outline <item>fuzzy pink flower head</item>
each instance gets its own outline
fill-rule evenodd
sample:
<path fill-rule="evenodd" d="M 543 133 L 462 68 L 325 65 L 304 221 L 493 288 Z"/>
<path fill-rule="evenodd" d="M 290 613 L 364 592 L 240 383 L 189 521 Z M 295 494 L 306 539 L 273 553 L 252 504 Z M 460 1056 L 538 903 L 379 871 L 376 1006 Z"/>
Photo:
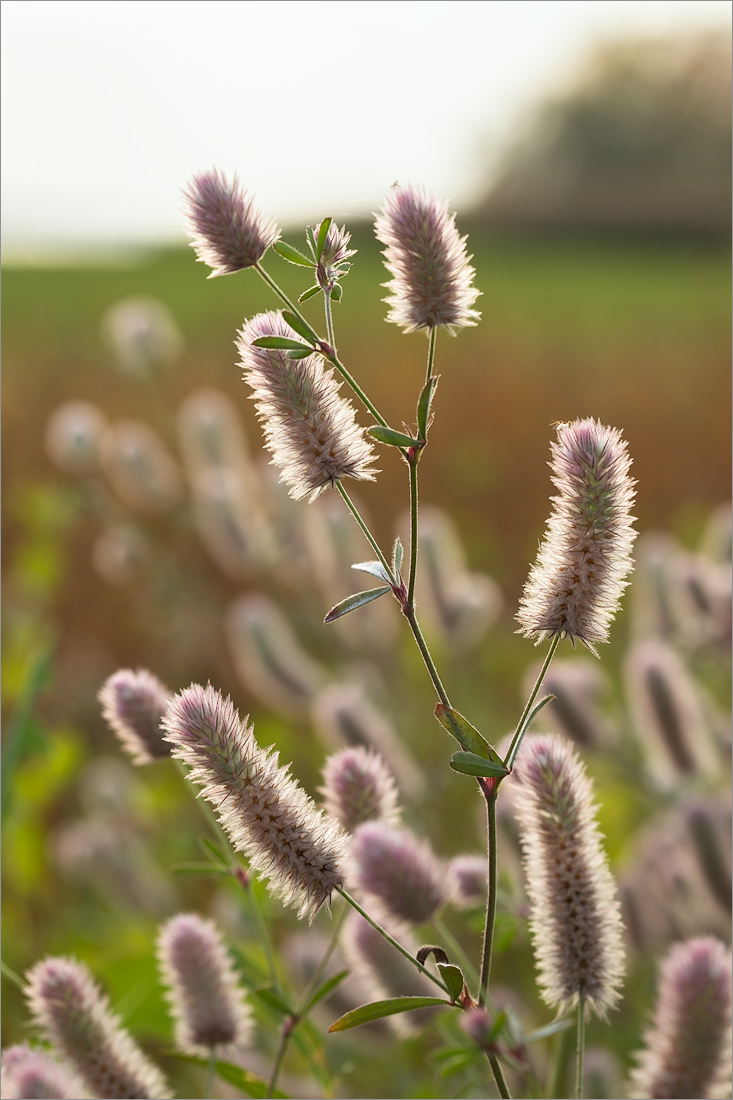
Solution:
<path fill-rule="evenodd" d="M 27 974 L 27 996 L 32 1016 L 44 1035 L 76 1072 L 89 1094 L 104 1100 L 118 1100 L 122 1098 L 160 1100 L 170 1096 L 163 1076 L 142 1052 L 110 1008 L 108 999 L 94 981 L 87 967 L 72 958 L 57 957 L 41 960 Z"/>
<path fill-rule="evenodd" d="M 110 676 L 100 690 L 98 697 L 102 707 L 103 717 L 118 738 L 122 747 L 135 764 L 142 765 L 170 756 L 170 751 L 165 741 L 161 724 L 172 694 L 159 679 L 146 669 L 121 669 Z"/>
<path fill-rule="evenodd" d="M 393 826 L 381 821 L 369 821 L 357 828 L 351 846 L 354 880 L 359 889 L 370 895 L 392 918 L 414 924 L 419 924 L 431 919 L 448 898 L 448 878 L 446 865 L 434 854 L 429 844 L 406 829 Z"/>
<path fill-rule="evenodd" d="M 711 937 L 700 937 L 675 944 L 660 965 L 657 1002 L 652 1027 L 645 1033 L 645 1047 L 637 1056 L 637 1065 L 632 1075 L 630 1096 L 643 1100 L 660 1097 L 679 1098 L 715 1098 L 730 1094 L 731 1036 L 731 954 L 723 943 Z"/>
<path fill-rule="evenodd" d="M 32 1098 L 54 1098 L 54 1100 L 71 1100 L 80 1095 L 81 1087 L 67 1067 L 53 1058 L 44 1050 L 32 1048 L 27 1042 L 6 1049 L 2 1054 L 2 1100 L 28 1100 Z"/>
<path fill-rule="evenodd" d="M 320 357 L 314 354 L 302 359 L 290 359 L 286 350 L 258 347 L 253 344 L 258 338 L 273 336 L 300 339 L 278 312 L 269 312 L 257 315 L 245 324 L 237 340 L 245 381 L 251 388 L 259 417 L 264 426 L 265 445 L 272 454 L 272 464 L 279 468 L 292 498 L 314 500 L 323 489 L 347 477 L 359 480 L 374 480 L 374 472 L 370 467 L 374 459 L 374 452 L 363 428 L 358 425 L 353 404 L 339 396 L 339 383 Z"/>
<path fill-rule="evenodd" d="M 595 814 L 591 783 L 580 760 L 570 743 L 558 736 L 540 735 L 526 737 L 518 757 L 520 783 L 515 795 L 523 849 L 527 891 L 531 904 L 530 925 L 543 1000 L 565 1012 L 581 999 L 602 1018 L 618 1003 L 624 968 L 620 906 L 615 885 L 602 845 Z"/>
<path fill-rule="evenodd" d="M 629 475 L 631 460 L 620 432 L 591 418 L 558 425 L 558 441 L 551 444 L 553 482 L 561 493 L 553 498 L 554 510 L 548 521 L 546 534 L 524 589 L 517 618 L 522 628 L 518 632 L 539 642 L 553 636 L 578 638 L 595 654 L 594 644 L 607 641 L 610 626 L 633 568 L 631 550 L 636 534 L 632 527 L 631 507 L 635 496 L 634 481 Z"/>
<path fill-rule="evenodd" d="M 251 1034 L 251 1014 L 224 943 L 215 924 L 194 914 L 177 914 L 161 928 L 158 941 L 158 955 L 168 1000 L 175 1023 L 175 1035 L 178 1048 L 192 1055 L 207 1058 L 215 1047 L 221 1060 L 232 1060 L 238 1048 L 248 1046 Z"/>
<path fill-rule="evenodd" d="M 212 270 L 209 278 L 234 273 L 257 264 L 271 245 L 279 238 L 280 234 L 273 220 L 266 221 L 253 205 L 253 201 L 242 188 L 235 173 L 231 182 L 217 169 L 195 174 L 184 192 L 185 203 L 184 212 L 186 227 L 199 261 L 206 263 Z"/>
<path fill-rule="evenodd" d="M 390 308 L 387 319 L 401 326 L 406 332 L 443 327 L 450 330 L 476 324 L 480 314 L 472 307 L 480 293 L 471 285 L 475 273 L 466 254 L 466 237 L 460 238 L 455 225 L 455 215 L 448 212 L 448 202 L 438 200 L 421 187 L 407 185 L 393 188 L 386 196 L 381 213 L 376 216 L 375 230 L 377 238 L 385 245 L 385 264 L 393 278 L 386 286 L 392 293 L 386 300 Z"/>
<path fill-rule="evenodd" d="M 242 722 L 230 699 L 211 687 L 194 684 L 173 698 L 163 723 L 175 757 L 192 768 L 187 778 L 202 788 L 201 793 L 215 808 L 220 822 L 236 850 L 245 852 L 254 871 L 269 880 L 268 889 L 285 904 L 299 907 L 299 916 L 309 915 L 312 920 L 318 910 L 344 882 L 342 868 L 347 840 L 338 823 L 319 809 L 278 761 L 278 753 L 260 748 L 246 719 Z"/>
<path fill-rule="evenodd" d="M 329 756 L 324 764 L 323 773 L 324 785 L 322 789 L 326 811 L 339 821 L 347 831 L 352 832 L 360 825 L 369 820 L 378 820 L 393 822 L 399 817 L 398 794 L 394 779 L 381 756 L 363 747 L 351 747 Z"/>

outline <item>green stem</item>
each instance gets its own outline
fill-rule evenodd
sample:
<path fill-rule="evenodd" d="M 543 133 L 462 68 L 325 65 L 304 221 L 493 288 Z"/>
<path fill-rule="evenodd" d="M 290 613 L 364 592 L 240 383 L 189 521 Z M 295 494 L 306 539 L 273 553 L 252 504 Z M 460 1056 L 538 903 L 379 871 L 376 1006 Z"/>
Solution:
<path fill-rule="evenodd" d="M 489 1061 L 500 1096 L 506 1100 L 511 1100 L 511 1094 L 508 1089 L 500 1064 L 496 1055 L 487 1053 L 487 1057 Z"/>
<path fill-rule="evenodd" d="M 303 1014 L 313 993 L 316 989 L 336 947 L 348 910 L 347 906 L 343 906 L 334 922 L 328 945 L 319 963 L 309 981 L 301 1000 L 299 1015 Z"/>
<path fill-rule="evenodd" d="M 329 344 L 333 350 L 336 355 L 336 348 L 333 324 L 331 295 L 331 291 L 324 291 L 324 303 L 327 334 Z"/>
<path fill-rule="evenodd" d="M 409 624 L 429 674 L 440 700 L 448 707 L 452 709 L 449 698 L 440 678 L 436 667 L 420 628 L 417 620 L 414 607 L 403 611 Z"/>
<path fill-rule="evenodd" d="M 336 487 L 378 558 L 385 570 L 388 581 L 391 585 L 396 586 L 397 581 L 393 574 L 391 566 L 384 555 L 375 538 L 353 503 L 348 493 L 341 482 L 337 480 Z"/>
<path fill-rule="evenodd" d="M 528 700 L 516 727 L 510 747 L 504 762 L 506 767 L 512 767 L 525 732 L 525 722 L 541 686 L 542 682 L 560 641 L 560 636 L 554 636 L 547 655 Z"/>
<path fill-rule="evenodd" d="M 564 1028 L 556 1037 L 554 1056 L 551 1066 L 551 1073 L 547 1083 L 546 1094 L 549 1100 L 554 1100 L 564 1095 L 564 1085 L 567 1073 L 568 1060 L 570 1052 L 570 1042 L 571 1028 Z"/>
<path fill-rule="evenodd" d="M 496 837 L 496 802 L 498 794 L 498 785 L 494 785 L 489 793 L 485 792 L 487 808 L 487 896 L 484 935 L 483 939 L 479 993 L 479 1006 L 485 1006 L 488 993 L 492 955 L 494 930 L 496 911 L 497 880 Z"/>
<path fill-rule="evenodd" d="M 445 993 L 449 995 L 446 986 L 438 979 L 412 955 L 363 909 L 359 904 L 342 886 L 339 891 L 344 898 L 378 933 L 436 985 Z"/>
<path fill-rule="evenodd" d="M 417 455 L 413 460 L 409 462 L 410 492 L 410 559 L 407 604 L 411 609 L 414 605 L 414 599 L 417 568 L 418 546 L 418 494 Z"/>
<path fill-rule="evenodd" d="M 438 918 L 433 918 L 431 924 L 435 932 L 438 939 L 442 939 L 446 947 L 450 949 L 454 961 L 458 961 L 464 973 L 471 980 L 475 980 L 477 976 L 475 968 L 460 944 L 443 922 Z"/>
<path fill-rule="evenodd" d="M 577 1036 L 576 1059 L 576 1096 L 577 1100 L 582 1100 L 584 1093 L 584 1061 L 585 1039 L 585 1002 L 583 997 L 581 996 L 578 1003 L 577 1016 Z"/>
<path fill-rule="evenodd" d="M 212 1094 L 216 1062 L 216 1047 L 212 1045 L 210 1052 L 209 1060 L 206 1077 L 204 1095 L 206 1100 L 210 1100 Z"/>
<path fill-rule="evenodd" d="M 435 356 L 435 353 L 437 330 L 436 326 L 430 329 L 426 377 L 426 384 L 432 376 Z"/>
<path fill-rule="evenodd" d="M 284 1019 L 277 1050 L 266 1092 L 266 1098 L 272 1098 L 276 1088 L 277 1081 L 290 1038 L 297 1023 L 297 1018 L 289 1016 Z"/>

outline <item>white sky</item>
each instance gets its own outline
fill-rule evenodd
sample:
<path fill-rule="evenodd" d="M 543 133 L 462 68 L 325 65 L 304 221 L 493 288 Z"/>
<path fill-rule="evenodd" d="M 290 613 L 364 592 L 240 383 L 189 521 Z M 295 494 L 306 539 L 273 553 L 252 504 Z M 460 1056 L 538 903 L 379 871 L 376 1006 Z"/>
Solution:
<path fill-rule="evenodd" d="M 593 45 L 604 38 L 730 25 L 732 8 L 727 0 L 267 0 L 2 0 L 2 226 L 4 249 L 182 239 L 179 190 L 194 171 L 214 165 L 228 172 L 237 171 L 264 211 L 283 221 L 373 210 L 394 180 L 422 182 L 460 208 L 485 190 L 493 160 L 532 105 L 567 78 Z"/>

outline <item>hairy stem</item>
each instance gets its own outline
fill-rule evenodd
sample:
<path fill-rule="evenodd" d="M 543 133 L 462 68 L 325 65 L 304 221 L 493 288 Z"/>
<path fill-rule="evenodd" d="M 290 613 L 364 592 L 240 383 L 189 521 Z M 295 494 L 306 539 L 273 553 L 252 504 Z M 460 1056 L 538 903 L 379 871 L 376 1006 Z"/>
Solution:
<path fill-rule="evenodd" d="M 489 985 L 496 911 L 497 889 L 496 828 L 496 802 L 498 794 L 498 784 L 492 784 L 489 792 L 484 787 L 487 809 L 487 893 L 485 923 L 482 950 L 479 995 L 479 1006 L 485 1006 Z"/>
<path fill-rule="evenodd" d="M 583 997 L 581 996 L 578 1003 L 577 1012 L 577 1035 L 576 1058 L 576 1096 L 577 1100 L 582 1100 L 584 1093 L 584 1062 L 585 1040 L 585 1002 Z"/>
<path fill-rule="evenodd" d="M 420 629 L 414 607 L 403 611 L 409 624 L 435 689 L 441 701 L 450 709 L 451 705 L 449 698 L 441 680 L 429 649 Z"/>
<path fill-rule="evenodd" d="M 336 481 L 336 487 L 378 558 L 384 568 L 389 583 L 394 586 L 398 585 L 393 573 L 391 566 L 387 560 L 365 521 L 364 521 L 343 485 L 340 481 Z"/>
<path fill-rule="evenodd" d="M 381 936 L 395 948 L 422 973 L 430 979 L 445 994 L 449 995 L 447 987 L 412 955 L 379 924 L 374 920 L 344 888 L 338 888 L 341 895 Z"/>
<path fill-rule="evenodd" d="M 328 944 L 324 953 L 308 983 L 302 997 L 299 1011 L 300 1015 L 304 1014 L 309 1001 L 324 973 L 338 942 L 348 910 L 344 904 L 334 922 Z"/>
<path fill-rule="evenodd" d="M 331 291 L 324 291 L 324 301 L 325 317 L 328 342 L 332 349 L 335 356 L 336 352 L 336 348 L 333 324 L 331 295 Z"/>
<path fill-rule="evenodd" d="M 427 364 L 426 375 L 426 384 L 432 376 L 434 364 L 437 330 L 436 326 L 430 329 L 429 340 L 429 344 Z"/>
<path fill-rule="evenodd" d="M 508 1089 L 499 1061 L 496 1055 L 487 1053 L 487 1057 L 492 1070 L 497 1088 L 500 1096 L 506 1100 L 511 1100 L 511 1094 Z"/>
<path fill-rule="evenodd" d="M 411 609 L 414 605 L 414 598 L 417 568 L 418 548 L 418 478 L 417 469 L 418 465 L 417 456 L 409 462 L 410 494 L 410 559 L 407 604 Z"/>
<path fill-rule="evenodd" d="M 506 767 L 512 767 L 525 732 L 525 722 L 538 693 L 547 670 L 561 640 L 559 636 L 555 636 L 552 641 L 547 655 L 515 730 L 510 747 L 504 762 Z"/>
<path fill-rule="evenodd" d="M 297 1023 L 297 1018 L 288 1015 L 283 1021 L 280 1037 L 270 1077 L 267 1088 L 266 1098 L 273 1098 L 280 1070 L 282 1066 L 290 1038 Z"/>

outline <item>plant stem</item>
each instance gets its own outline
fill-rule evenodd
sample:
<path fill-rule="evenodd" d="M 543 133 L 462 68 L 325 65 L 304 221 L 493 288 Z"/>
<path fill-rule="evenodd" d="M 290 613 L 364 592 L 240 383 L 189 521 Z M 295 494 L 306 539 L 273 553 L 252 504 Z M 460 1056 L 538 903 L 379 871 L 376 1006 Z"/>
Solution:
<path fill-rule="evenodd" d="M 440 678 L 426 642 L 423 636 L 417 620 L 414 607 L 403 612 L 409 624 L 429 674 L 440 700 L 448 707 L 452 709 L 449 698 Z"/>
<path fill-rule="evenodd" d="M 339 891 L 346 901 L 388 942 L 394 947 L 422 973 L 440 988 L 442 992 L 448 994 L 446 986 L 438 979 L 400 944 L 379 924 L 373 919 L 342 886 Z"/>
<path fill-rule="evenodd" d="M 524 725 L 527 717 L 532 707 L 550 663 L 561 640 L 559 636 L 555 636 L 552 641 L 547 655 L 525 707 L 516 727 L 510 747 L 504 762 L 506 767 L 511 768 L 515 759 L 525 732 Z"/>
<path fill-rule="evenodd" d="M 324 291 L 324 304 L 326 325 L 328 341 L 335 355 L 336 353 L 336 348 L 333 325 L 331 291 Z"/>
<path fill-rule="evenodd" d="M 491 1067 L 500 1097 L 504 1098 L 504 1100 L 511 1100 L 511 1095 L 508 1089 L 500 1064 L 496 1055 L 487 1053 L 487 1057 Z"/>
<path fill-rule="evenodd" d="M 431 924 L 435 932 L 438 939 L 442 939 L 445 945 L 454 957 L 452 961 L 458 961 L 465 974 L 471 979 L 477 978 L 475 968 L 460 944 L 443 922 L 438 918 L 433 918 Z"/>
<path fill-rule="evenodd" d="M 209 1060 L 206 1077 L 204 1095 L 206 1100 L 210 1100 L 212 1094 L 216 1062 L 216 1047 L 212 1045 L 210 1052 Z"/>
<path fill-rule="evenodd" d="M 289 1041 L 297 1021 L 295 1017 L 289 1016 L 284 1019 L 277 1050 L 266 1092 L 266 1098 L 272 1098 L 274 1094 L 279 1073 L 282 1065 Z"/>
<path fill-rule="evenodd" d="M 361 516 L 341 481 L 336 481 L 336 487 L 378 558 L 384 568 L 390 585 L 396 586 L 397 582 L 390 565 L 366 523 Z"/>
<path fill-rule="evenodd" d="M 482 951 L 479 996 L 479 1006 L 485 1006 L 488 993 L 492 955 L 494 929 L 496 912 L 497 880 L 496 835 L 496 802 L 498 794 L 498 784 L 493 784 L 489 792 L 484 789 L 487 807 L 487 894 L 485 924 Z"/>
<path fill-rule="evenodd" d="M 426 384 L 432 376 L 434 363 L 436 342 L 437 330 L 436 326 L 430 329 L 428 354 L 426 374 Z"/>
<path fill-rule="evenodd" d="M 577 1100 L 582 1100 L 584 1093 L 584 1061 L 585 1039 L 585 1005 L 584 998 L 581 996 L 578 1003 L 577 1014 L 577 1036 L 576 1059 L 576 1096 Z"/>
<path fill-rule="evenodd" d="M 547 1082 L 546 1094 L 549 1100 L 555 1100 L 563 1095 L 564 1084 L 567 1072 L 567 1067 L 570 1050 L 570 1037 L 572 1028 L 564 1028 L 556 1037 L 554 1056 L 551 1067 L 551 1073 Z"/>
<path fill-rule="evenodd" d="M 322 957 L 308 983 L 301 1000 L 299 1015 L 304 1014 L 310 998 L 315 991 L 320 980 L 336 947 L 348 910 L 347 906 L 342 906 L 334 922 L 328 945 Z"/>
<path fill-rule="evenodd" d="M 410 560 L 407 602 L 408 607 L 412 608 L 414 604 L 414 597 L 416 580 L 418 549 L 418 491 L 417 456 L 409 462 L 410 494 Z"/>

